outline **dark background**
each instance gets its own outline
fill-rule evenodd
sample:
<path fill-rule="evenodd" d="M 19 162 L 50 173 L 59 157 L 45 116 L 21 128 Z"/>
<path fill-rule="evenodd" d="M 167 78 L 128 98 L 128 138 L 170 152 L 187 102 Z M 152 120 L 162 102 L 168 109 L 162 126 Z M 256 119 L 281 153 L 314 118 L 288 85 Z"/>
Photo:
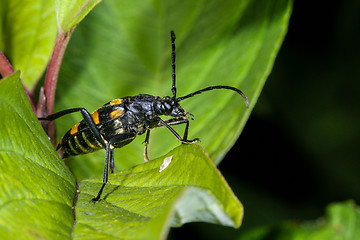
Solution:
<path fill-rule="evenodd" d="M 351 199 L 360 205 L 360 110 L 360 99 L 359 94 L 360 86 L 360 0 L 336 1 L 317 1 L 303 0 L 294 2 L 294 7 L 287 35 L 275 62 L 274 68 L 246 125 L 237 143 L 220 164 L 219 168 L 243 205 L 245 213 L 242 227 L 236 230 L 231 228 L 202 223 L 190 223 L 179 229 L 172 229 L 170 235 L 170 239 L 181 239 L 185 237 L 196 239 L 233 239 L 242 233 L 259 226 L 279 224 L 287 220 L 313 220 L 324 215 L 325 208 L 329 203 Z"/>

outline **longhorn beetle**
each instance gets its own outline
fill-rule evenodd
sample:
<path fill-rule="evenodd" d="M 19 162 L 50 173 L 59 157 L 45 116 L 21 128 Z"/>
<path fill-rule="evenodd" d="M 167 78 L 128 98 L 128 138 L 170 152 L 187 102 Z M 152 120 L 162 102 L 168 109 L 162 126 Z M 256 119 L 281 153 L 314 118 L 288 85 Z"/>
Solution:
<path fill-rule="evenodd" d="M 144 94 L 115 99 L 103 105 L 91 114 L 84 108 L 75 108 L 64 110 L 46 117 L 40 117 L 39 120 L 51 121 L 68 114 L 76 112 L 80 112 L 83 116 L 83 120 L 73 126 L 61 139 L 55 150 L 61 149 L 64 158 L 73 155 L 85 154 L 96 151 L 100 149 L 106 149 L 105 166 L 103 178 L 103 183 L 96 197 L 92 199 L 93 202 L 100 200 L 104 187 L 108 181 L 109 161 L 112 174 L 114 167 L 114 148 L 120 148 L 128 144 L 135 139 L 136 135 L 141 135 L 146 132 L 144 152 L 144 160 L 148 162 L 147 148 L 151 129 L 164 126 L 182 143 L 192 143 L 198 141 L 198 138 L 188 140 L 189 119 L 193 120 L 193 115 L 182 108 L 179 103 L 184 100 L 206 91 L 217 89 L 226 89 L 234 91 L 242 96 L 245 101 L 246 107 L 249 106 L 247 98 L 244 93 L 235 87 L 219 85 L 214 86 L 210 86 L 181 97 L 176 96 L 175 54 L 175 34 L 171 30 L 172 62 L 172 97 L 167 96 L 161 97 Z M 170 125 L 186 124 L 183 138 Z M 170 116 L 171 118 L 167 120 L 161 120 L 160 115 Z"/>

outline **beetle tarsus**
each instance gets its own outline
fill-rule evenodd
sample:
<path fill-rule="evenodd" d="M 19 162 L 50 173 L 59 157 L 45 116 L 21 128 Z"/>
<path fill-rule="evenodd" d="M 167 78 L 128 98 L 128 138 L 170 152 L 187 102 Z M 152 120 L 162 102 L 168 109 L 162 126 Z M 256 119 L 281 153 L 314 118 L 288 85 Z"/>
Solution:
<path fill-rule="evenodd" d="M 101 188 L 96 197 L 91 200 L 92 202 L 96 202 L 100 200 L 103 190 L 106 184 L 107 183 L 103 183 L 102 187 Z"/>
<path fill-rule="evenodd" d="M 188 140 L 184 140 L 180 141 L 184 144 L 186 144 L 200 142 L 200 139 L 198 138 L 194 138 L 196 139 Z"/>

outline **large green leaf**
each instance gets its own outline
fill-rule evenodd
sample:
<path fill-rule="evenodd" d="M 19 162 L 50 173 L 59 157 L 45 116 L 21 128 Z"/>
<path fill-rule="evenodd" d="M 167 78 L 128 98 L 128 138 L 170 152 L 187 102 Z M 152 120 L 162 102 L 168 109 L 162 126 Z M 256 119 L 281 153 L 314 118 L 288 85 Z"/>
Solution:
<path fill-rule="evenodd" d="M 17 72 L 0 81 L 0 110 L 1 114 L 0 129 L 0 239 L 65 239 L 70 237 L 73 221 L 72 207 L 76 188 L 75 179 L 53 148 L 47 138 L 31 108 L 19 79 L 21 73 Z"/>
<path fill-rule="evenodd" d="M 239 238 L 239 240 L 263 240 L 267 239 L 286 240 L 351 240 L 360 239 L 360 209 L 351 201 L 331 204 L 327 207 L 326 215 L 324 218 L 313 221 L 305 222 L 301 224 L 293 222 L 286 223 L 280 226 L 268 226 L 253 230 Z"/>
<path fill-rule="evenodd" d="M 74 239 L 105 239 L 109 238 L 128 239 L 164 239 L 170 226 L 179 226 L 187 222 L 196 221 L 205 221 L 235 227 L 240 227 L 243 211 L 241 205 L 217 169 L 200 146 L 192 145 L 183 145 L 171 151 L 167 155 L 149 162 L 110 176 L 110 184 L 106 185 L 102 200 L 95 204 L 90 202 L 102 185 L 101 178 L 82 181 L 80 188 L 80 194 L 76 208 L 76 215 L 77 219 L 74 234 Z M 160 172 L 160 168 L 165 158 L 171 158 L 170 164 Z"/>
<path fill-rule="evenodd" d="M 181 96 L 207 86 L 220 84 L 238 87 L 246 93 L 250 102 L 250 109 L 246 109 L 242 98 L 234 93 L 226 90 L 218 90 L 202 94 L 181 103 L 184 108 L 195 115 L 195 119 L 190 126 L 190 138 L 200 137 L 201 144 L 217 164 L 237 139 L 258 97 L 271 68 L 286 31 L 291 8 L 291 0 L 197 1 L 188 0 L 184 1 L 149 0 L 125 1 L 108 0 L 101 3 L 77 28 L 69 44 L 60 73 L 56 109 L 61 110 L 73 107 L 86 107 L 90 112 L 112 99 L 142 93 L 162 96 L 171 94 L 171 61 L 170 30 L 174 30 L 177 36 L 177 79 L 178 95 Z M 104 151 L 77 157 L 69 160 L 70 166 L 79 178 L 101 174 L 104 156 Z M 177 141 L 167 129 L 157 129 L 151 132 L 149 150 L 150 158 L 154 158 L 163 154 L 178 145 Z M 115 152 L 117 166 L 122 169 L 143 161 L 143 137 L 138 137 L 133 143 Z M 81 118 L 80 113 L 57 120 L 59 135 L 64 133 Z M 178 126 L 175 130 L 182 132 L 184 126 Z"/>
<path fill-rule="evenodd" d="M 54 1 L 35 0 L 31 1 L 21 0 L 12 0 L 10 1 L 1 1 L 0 6 L 0 23 L 2 22 L 0 29 L 0 48 L 9 59 L 15 70 L 21 70 L 21 78 L 25 86 L 29 89 L 33 89 L 43 73 L 50 58 L 55 41 L 57 29 L 54 6 Z"/>

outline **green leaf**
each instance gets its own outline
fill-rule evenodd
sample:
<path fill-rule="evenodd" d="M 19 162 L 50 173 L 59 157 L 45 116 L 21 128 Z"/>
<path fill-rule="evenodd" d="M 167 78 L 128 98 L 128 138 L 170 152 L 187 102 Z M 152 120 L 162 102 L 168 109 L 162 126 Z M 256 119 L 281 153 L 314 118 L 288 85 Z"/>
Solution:
<path fill-rule="evenodd" d="M 11 62 L 15 70 L 21 70 L 21 78 L 27 89 L 33 89 L 43 73 L 51 55 L 52 50 L 54 46 L 57 32 L 56 21 L 53 1 L 33 0 L 34 1 L 16 0 L 9 1 L 1 1 L 0 6 L 0 22 L 2 22 L 2 27 L 0 27 L 0 48 Z"/>
<path fill-rule="evenodd" d="M 76 225 L 74 231 L 74 239 L 105 239 L 109 238 L 130 239 L 164 239 L 170 226 L 179 226 L 185 223 L 195 221 L 203 221 L 235 227 L 240 227 L 243 211 L 242 206 L 212 162 L 200 146 L 193 144 L 188 145 L 181 145 L 162 157 L 149 162 L 115 174 L 110 175 L 110 184 L 106 185 L 103 195 L 103 200 L 94 204 L 90 201 L 98 192 L 102 184 L 102 178 L 81 181 L 80 193 L 76 208 Z M 160 172 L 160 167 L 166 157 L 171 157 L 171 163 Z"/>
<path fill-rule="evenodd" d="M 65 239 L 70 237 L 73 221 L 72 206 L 76 190 L 75 179 L 53 148 L 32 110 L 19 79 L 21 73 L 17 72 L 0 81 L 0 111 L 2 117 L 0 123 L 0 220 L 0 239 Z"/>
<path fill-rule="evenodd" d="M 249 97 L 250 109 L 246 109 L 243 99 L 232 91 L 218 90 L 201 94 L 181 102 L 185 110 L 195 115 L 195 120 L 190 123 L 189 138 L 201 138 L 201 144 L 216 163 L 220 161 L 237 139 L 259 95 L 271 68 L 286 31 L 291 8 L 291 0 L 234 1 L 230 0 L 218 1 L 168 1 L 164 0 L 154 1 L 147 0 L 125 1 L 108 0 L 103 2 L 79 25 L 73 35 L 66 53 L 60 74 L 56 107 L 58 111 L 74 107 L 85 107 L 91 112 L 112 99 L 144 93 L 161 96 L 171 95 L 171 60 L 170 29 L 176 32 L 176 62 L 178 95 L 182 96 L 209 85 L 229 85 L 240 88 Z M 77 157 L 68 161 L 78 179 L 101 174 L 103 166 L 104 152 L 100 151 L 96 153 Z M 115 152 L 117 166 L 121 169 L 143 162 L 143 137 L 138 137 L 134 142 Z M 151 132 L 149 148 L 150 158 L 158 157 L 178 145 L 176 138 L 166 129 L 156 129 Z M 56 121 L 60 136 L 81 119 L 80 114 L 74 114 Z M 184 126 L 174 127 L 179 133 L 183 132 Z"/>
<path fill-rule="evenodd" d="M 55 0 L 55 7 L 57 18 L 59 31 L 66 32 L 68 31 L 79 23 L 97 4 L 101 2 L 101 0 Z"/>
<path fill-rule="evenodd" d="M 303 224 L 302 227 L 296 227 L 293 234 L 295 239 L 314 240 L 322 239 L 337 240 L 347 240 L 360 239 L 360 208 L 350 201 L 349 202 L 339 203 L 329 205 L 327 209 L 325 219 L 311 223 Z"/>
<path fill-rule="evenodd" d="M 346 201 L 348 202 L 330 204 L 327 208 L 325 217 L 319 220 L 306 222 L 299 224 L 300 223 L 290 222 L 286 223 L 280 226 L 268 226 L 253 230 L 238 239 L 243 240 L 251 240 L 272 239 L 283 240 L 293 239 L 300 240 L 347 240 L 360 239 L 360 208 L 351 201 Z"/>

